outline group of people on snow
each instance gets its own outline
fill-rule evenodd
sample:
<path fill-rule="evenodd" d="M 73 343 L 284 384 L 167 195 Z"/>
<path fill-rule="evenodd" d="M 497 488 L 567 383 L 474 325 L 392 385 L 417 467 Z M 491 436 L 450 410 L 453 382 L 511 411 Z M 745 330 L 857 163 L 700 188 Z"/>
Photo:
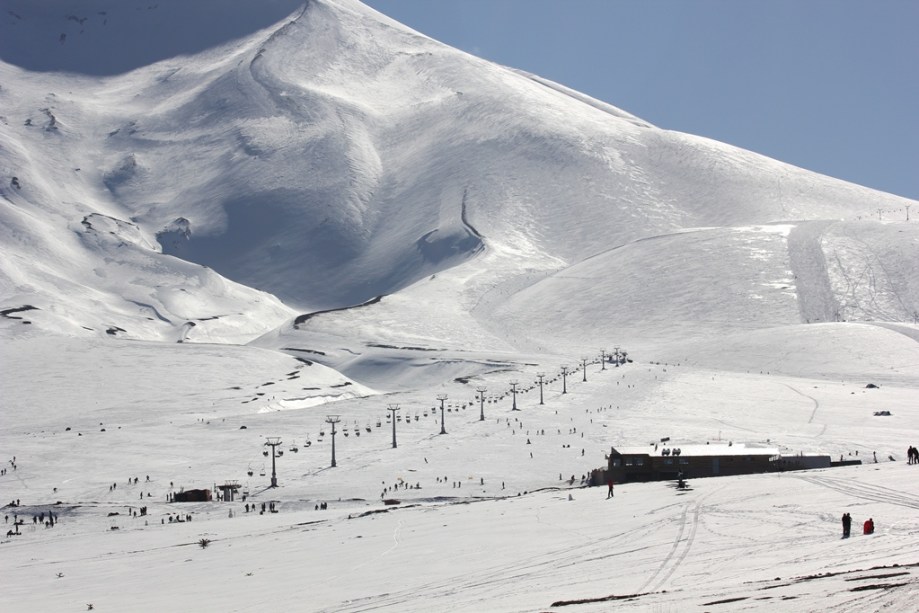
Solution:
<path fill-rule="evenodd" d="M 842 515 L 843 538 L 848 538 L 850 535 L 852 519 L 849 513 L 847 512 Z M 873 518 L 870 518 L 863 523 L 863 534 L 868 535 L 873 534 L 875 528 Z"/>

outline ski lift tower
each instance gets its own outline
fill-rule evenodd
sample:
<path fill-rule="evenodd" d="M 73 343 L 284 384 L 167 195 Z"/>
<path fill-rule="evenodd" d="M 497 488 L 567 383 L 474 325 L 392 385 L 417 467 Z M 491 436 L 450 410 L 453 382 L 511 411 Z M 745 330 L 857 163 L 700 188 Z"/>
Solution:
<path fill-rule="evenodd" d="M 484 395 L 487 390 L 486 386 L 480 386 L 475 389 L 479 393 L 480 407 L 480 421 L 484 421 L 484 402 L 485 398 Z"/>
<path fill-rule="evenodd" d="M 441 429 L 440 434 L 446 434 L 444 422 L 444 402 L 448 397 L 448 395 L 444 393 L 438 394 L 436 398 L 440 401 L 441 423 Z"/>
<path fill-rule="evenodd" d="M 544 372 L 538 372 L 537 375 L 540 392 L 540 400 L 539 404 L 544 406 L 543 389 L 545 374 Z"/>
<path fill-rule="evenodd" d="M 271 487 L 278 487 L 278 474 L 275 469 L 274 460 L 277 455 L 278 445 L 281 445 L 281 437 L 277 436 L 267 436 L 265 443 L 265 447 L 271 447 Z"/>
<path fill-rule="evenodd" d="M 582 381 L 587 383 L 587 367 L 586 369 L 588 358 L 582 356 L 581 359 L 582 368 L 583 372 L 583 377 Z"/>
<path fill-rule="evenodd" d="M 569 367 L 567 365 L 563 365 L 560 369 L 563 380 L 563 389 L 562 394 L 567 394 L 567 388 L 566 383 L 567 375 L 569 371 Z"/>
<path fill-rule="evenodd" d="M 392 427 L 393 431 L 392 446 L 393 448 L 397 448 L 396 434 L 396 413 L 401 407 L 397 404 L 391 404 L 387 406 L 387 410 L 391 412 L 392 416 Z"/>
<path fill-rule="evenodd" d="M 339 423 L 340 419 L 339 415 L 327 415 L 326 423 L 330 423 L 332 427 L 331 434 L 332 437 L 331 442 L 332 442 L 331 449 L 331 467 L 336 467 L 335 446 L 335 435 L 336 433 L 335 424 Z"/>
<path fill-rule="evenodd" d="M 271 447 L 272 466 L 271 481 L 270 487 L 274 488 L 277 487 L 276 466 L 275 460 L 276 456 L 276 449 L 281 443 L 280 437 L 266 437 L 266 441 L 265 445 Z"/>
<path fill-rule="evenodd" d="M 510 381 L 512 396 L 512 411 L 518 411 L 516 400 L 517 389 L 516 389 L 519 382 L 515 380 Z"/>
<path fill-rule="evenodd" d="M 601 370 L 606 370 L 606 358 L 608 354 L 606 350 L 605 349 L 601 349 Z"/>

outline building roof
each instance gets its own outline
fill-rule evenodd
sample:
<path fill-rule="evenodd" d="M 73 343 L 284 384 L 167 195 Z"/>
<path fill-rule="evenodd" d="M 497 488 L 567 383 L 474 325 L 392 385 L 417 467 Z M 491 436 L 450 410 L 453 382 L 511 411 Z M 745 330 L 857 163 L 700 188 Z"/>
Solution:
<path fill-rule="evenodd" d="M 612 448 L 613 453 L 617 453 L 621 455 L 646 455 L 654 457 L 673 457 L 673 450 L 680 449 L 678 456 L 749 456 L 753 455 L 760 456 L 775 456 L 780 454 L 779 448 L 750 445 L 744 443 L 684 444 L 675 444 L 670 442 L 665 444 L 657 443 L 657 450 L 653 444 L 639 447 L 630 447 Z M 665 456 L 663 452 L 666 448 L 670 452 Z"/>

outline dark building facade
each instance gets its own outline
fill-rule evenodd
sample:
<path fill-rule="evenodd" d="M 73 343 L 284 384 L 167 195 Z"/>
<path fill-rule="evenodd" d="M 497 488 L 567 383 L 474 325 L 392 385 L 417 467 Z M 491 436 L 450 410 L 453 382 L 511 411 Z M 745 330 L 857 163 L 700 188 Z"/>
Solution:
<path fill-rule="evenodd" d="M 207 489 L 192 489 L 174 493 L 174 502 L 207 502 L 212 500 L 211 490 Z"/>
<path fill-rule="evenodd" d="M 652 445 L 646 448 L 612 448 L 608 460 L 606 478 L 618 483 L 676 479 L 682 474 L 686 478 L 694 478 L 770 472 L 779 469 L 775 462 L 780 458 L 778 450 L 774 448 L 747 447 L 741 444 L 717 444 L 713 445 L 672 446 Z"/>

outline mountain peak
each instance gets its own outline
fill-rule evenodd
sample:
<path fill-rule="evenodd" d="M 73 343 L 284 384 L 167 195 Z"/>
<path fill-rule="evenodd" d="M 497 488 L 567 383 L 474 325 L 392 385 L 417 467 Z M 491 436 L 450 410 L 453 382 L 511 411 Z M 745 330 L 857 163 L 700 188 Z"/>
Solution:
<path fill-rule="evenodd" d="M 99 331 L 114 326 L 137 338 L 172 339 L 238 340 L 271 330 L 298 312 L 333 310 L 388 296 L 361 314 L 399 307 L 403 312 L 386 315 L 388 328 L 406 331 L 430 316 L 438 344 L 451 324 L 439 316 L 503 334 L 521 324 L 515 344 L 534 332 L 559 344 L 596 335 L 597 322 L 559 315 L 616 303 L 630 306 L 608 324 L 641 337 L 679 338 L 686 329 L 793 324 L 829 313 L 860 317 L 868 304 L 884 303 L 885 318 L 902 321 L 912 312 L 915 291 L 895 274 L 884 284 L 900 301 L 846 295 L 833 264 L 848 266 L 864 254 L 846 236 L 857 230 L 869 244 L 909 244 L 902 235 L 832 224 L 904 205 L 906 200 L 822 176 L 715 141 L 657 128 L 628 113 L 540 77 L 483 60 L 429 39 L 353 0 L 270 0 L 52 1 L 40 3 L 13 0 L 0 18 L 2 134 L 0 197 L 0 235 L 8 256 L 0 260 L 3 307 L 37 306 L 36 329 L 48 313 L 61 315 L 52 327 Z M 793 233 L 759 229 L 768 224 L 828 220 Z M 839 258 L 823 258 L 822 243 L 837 241 Z M 887 272 L 903 269 L 883 252 L 876 257 Z M 428 311 L 406 317 L 407 295 Z M 788 278 L 800 261 L 819 270 Z M 820 292 L 802 288 L 811 278 L 820 283 Z M 187 320 L 199 322 L 187 336 Z"/>

